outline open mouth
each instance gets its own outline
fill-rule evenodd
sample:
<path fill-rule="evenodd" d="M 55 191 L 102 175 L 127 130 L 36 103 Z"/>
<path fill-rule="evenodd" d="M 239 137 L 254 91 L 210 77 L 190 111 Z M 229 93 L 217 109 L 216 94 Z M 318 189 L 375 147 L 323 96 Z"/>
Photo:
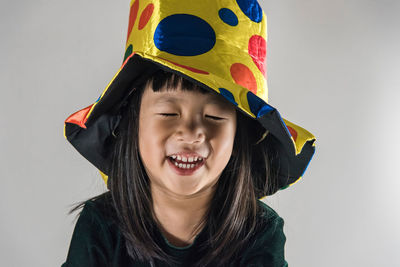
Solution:
<path fill-rule="evenodd" d="M 191 162 L 184 162 L 175 158 L 171 157 L 167 157 L 170 165 L 176 172 L 182 175 L 187 175 L 191 174 L 197 170 L 202 166 L 204 165 L 205 161 L 204 159 L 198 160 Z"/>
<path fill-rule="evenodd" d="M 185 161 L 187 162 L 181 161 L 183 160 L 179 160 L 174 156 L 170 157 L 168 157 L 168 158 L 176 167 L 184 169 L 192 169 L 201 164 L 205 161 L 204 160 L 203 158 L 196 158 L 191 162 Z"/>

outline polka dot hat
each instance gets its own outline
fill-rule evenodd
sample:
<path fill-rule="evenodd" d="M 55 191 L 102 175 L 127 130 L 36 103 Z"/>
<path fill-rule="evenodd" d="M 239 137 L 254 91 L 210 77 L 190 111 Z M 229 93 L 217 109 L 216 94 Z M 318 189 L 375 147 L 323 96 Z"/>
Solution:
<path fill-rule="evenodd" d="M 110 161 L 110 139 L 119 122 L 115 111 L 135 84 L 139 84 L 157 70 L 161 68 L 168 71 L 177 73 L 209 90 L 214 90 L 234 105 L 247 116 L 256 120 L 266 129 L 262 139 L 270 137 L 279 158 L 274 164 L 279 171 L 279 189 L 284 189 L 298 181 L 303 175 L 315 151 L 315 136 L 308 131 L 281 117 L 277 109 L 268 104 L 268 92 L 266 78 L 267 27 L 266 16 L 258 2 L 253 0 L 131 0 L 130 13 L 124 61 L 119 70 L 97 100 L 91 105 L 71 115 L 65 120 L 64 133 L 65 138 L 87 159 L 99 169 L 100 173 L 106 182 Z"/>

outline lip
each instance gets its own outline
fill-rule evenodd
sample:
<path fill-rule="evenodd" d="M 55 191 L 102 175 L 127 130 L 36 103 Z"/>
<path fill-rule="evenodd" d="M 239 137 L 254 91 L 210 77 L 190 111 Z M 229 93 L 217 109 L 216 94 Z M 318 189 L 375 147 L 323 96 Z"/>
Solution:
<path fill-rule="evenodd" d="M 200 162 L 193 168 L 189 169 L 185 169 L 177 167 L 174 162 L 170 157 L 167 157 L 167 160 L 169 164 L 175 173 L 179 175 L 185 176 L 189 176 L 196 172 L 199 169 L 204 165 L 205 161 L 205 159 L 204 159 Z"/>

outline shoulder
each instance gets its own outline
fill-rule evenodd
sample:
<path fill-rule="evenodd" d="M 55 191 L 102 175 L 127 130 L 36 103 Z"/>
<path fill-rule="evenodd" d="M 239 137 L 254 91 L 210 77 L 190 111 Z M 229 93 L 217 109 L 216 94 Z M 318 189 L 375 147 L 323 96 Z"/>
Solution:
<path fill-rule="evenodd" d="M 284 255 L 284 249 L 286 238 L 283 229 L 284 225 L 284 221 L 275 210 L 262 201 L 258 200 L 258 203 L 261 208 L 259 219 L 258 228 L 252 243 L 245 251 L 241 260 L 241 266 L 278 266 L 280 267 L 287 266 Z"/>
<path fill-rule="evenodd" d="M 111 195 L 109 191 L 86 201 L 81 212 L 80 217 L 92 220 L 99 224 L 103 224 L 109 226 L 115 225 L 115 216 L 116 216 L 111 200 Z"/>
<path fill-rule="evenodd" d="M 109 264 L 120 251 L 119 247 L 123 247 L 120 245 L 121 240 L 118 228 L 114 223 L 110 212 L 106 193 L 101 195 L 84 202 L 84 206 L 80 213 L 74 229 L 66 261 L 63 266 L 110 266 Z"/>
<path fill-rule="evenodd" d="M 96 240 L 99 236 L 108 239 L 112 236 L 118 234 L 118 228 L 115 217 L 111 208 L 108 198 L 108 194 L 105 193 L 87 200 L 83 203 L 83 207 L 79 214 L 75 225 L 74 234 L 80 237 L 81 240 Z"/>
<path fill-rule="evenodd" d="M 85 207 L 88 209 L 95 209 L 99 211 L 100 211 L 105 208 L 105 206 L 109 205 L 111 200 L 111 195 L 109 191 L 106 192 L 100 195 L 94 197 L 86 201 L 85 202 Z"/>
<path fill-rule="evenodd" d="M 110 205 L 108 195 L 109 194 L 105 193 L 90 199 L 84 202 L 83 207 L 76 222 L 74 233 L 81 241 L 84 240 L 89 243 L 97 242 L 101 240 L 108 242 L 110 242 L 110 239 L 114 239 L 114 236 L 119 235 L 118 227 L 116 223 L 116 220 Z"/>
<path fill-rule="evenodd" d="M 284 244 L 286 239 L 285 235 L 283 234 L 284 220 L 275 210 L 265 203 L 259 200 L 259 204 L 261 207 L 261 211 L 260 215 L 262 219 L 260 222 L 260 229 L 258 235 L 258 239 L 265 243 L 266 242 L 271 243 L 272 241 L 278 244 Z"/>
<path fill-rule="evenodd" d="M 282 245 L 285 243 L 286 239 L 285 235 L 283 234 L 284 220 L 274 209 L 262 201 L 258 200 L 259 205 L 261 210 L 259 216 L 260 219 L 258 225 L 258 230 L 256 236 L 258 243 L 272 243 L 278 245 Z"/>
<path fill-rule="evenodd" d="M 283 220 L 275 210 L 264 202 L 260 200 L 257 200 L 260 210 L 259 217 L 266 223 L 272 223 L 277 221 L 278 220 Z"/>

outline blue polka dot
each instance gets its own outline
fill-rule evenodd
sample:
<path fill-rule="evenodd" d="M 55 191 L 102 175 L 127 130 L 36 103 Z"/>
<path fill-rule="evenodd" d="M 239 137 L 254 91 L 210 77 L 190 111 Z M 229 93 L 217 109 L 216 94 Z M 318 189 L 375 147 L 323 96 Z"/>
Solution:
<path fill-rule="evenodd" d="M 268 113 L 274 109 L 273 107 L 267 104 L 261 99 L 257 96 L 251 92 L 249 91 L 247 94 L 247 98 L 251 112 L 258 118 Z"/>
<path fill-rule="evenodd" d="M 223 21 L 227 24 L 231 26 L 235 26 L 238 25 L 238 19 L 234 12 L 229 9 L 225 8 L 223 8 L 219 10 L 219 15 L 222 21 Z"/>
<path fill-rule="evenodd" d="M 244 14 L 251 20 L 258 23 L 262 21 L 263 16 L 262 9 L 259 4 L 257 0 L 236 0 L 237 3 Z"/>
<path fill-rule="evenodd" d="M 223 96 L 232 103 L 237 106 L 238 105 L 235 101 L 233 94 L 229 91 L 223 88 L 219 88 L 219 90 L 222 96 Z"/>
<path fill-rule="evenodd" d="M 175 14 L 165 18 L 158 24 L 154 34 L 154 45 L 160 50 L 179 56 L 194 56 L 206 53 L 214 47 L 216 40 L 215 30 L 205 21 L 197 16 L 186 14 Z"/>
<path fill-rule="evenodd" d="M 274 108 L 267 104 L 265 104 L 258 112 L 257 117 L 260 117 L 272 111 L 273 109 L 274 111 Z"/>

